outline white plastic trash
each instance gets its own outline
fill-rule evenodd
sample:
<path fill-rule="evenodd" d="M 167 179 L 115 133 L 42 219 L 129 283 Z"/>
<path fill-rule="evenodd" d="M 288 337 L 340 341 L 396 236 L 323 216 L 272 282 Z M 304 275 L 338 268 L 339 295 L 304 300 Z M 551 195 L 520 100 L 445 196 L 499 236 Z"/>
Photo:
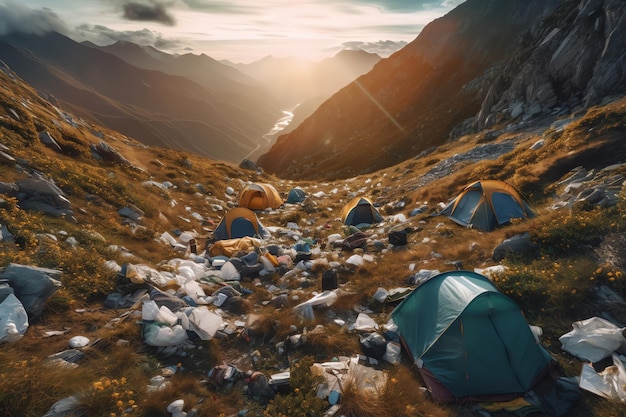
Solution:
<path fill-rule="evenodd" d="M 607 320 L 597 317 L 591 318 L 573 323 L 573 330 L 561 336 L 559 340 L 562 344 L 562 349 L 581 359 L 596 362 L 601 360 L 609 356 L 621 347 L 625 342 L 623 334 L 625 328 L 620 328 Z"/>
<path fill-rule="evenodd" d="M 209 340 L 213 338 L 215 334 L 219 329 L 222 323 L 222 317 L 204 307 L 198 307 L 193 309 L 189 315 L 189 320 L 190 330 L 193 330 L 203 340 Z"/>
<path fill-rule="evenodd" d="M 195 238 L 197 237 L 197 233 L 189 231 L 184 231 L 186 232 L 182 232 L 178 239 L 181 242 L 187 244 L 190 240 Z"/>
<path fill-rule="evenodd" d="M 339 234 L 332 234 L 327 237 L 327 241 L 329 245 L 332 245 L 334 241 L 342 240 L 342 236 Z"/>
<path fill-rule="evenodd" d="M 370 317 L 364 313 L 359 313 L 356 320 L 354 328 L 359 331 L 373 331 L 378 329 L 377 323 Z"/>
<path fill-rule="evenodd" d="M 373 297 L 374 299 L 380 303 L 384 303 L 389 294 L 389 292 L 385 289 L 381 287 L 379 287 Z"/>
<path fill-rule="evenodd" d="M 337 301 L 338 297 L 336 291 L 327 290 L 314 296 L 313 298 L 294 307 L 294 310 L 299 311 L 303 310 L 305 306 L 309 306 L 313 307 L 316 306 L 320 306 L 329 307 Z"/>
<path fill-rule="evenodd" d="M 182 412 L 184 407 L 184 401 L 183 399 L 179 399 L 174 401 L 167 406 L 167 411 L 170 413 Z"/>
<path fill-rule="evenodd" d="M 142 305 L 142 321 L 155 321 L 159 312 L 159 307 L 154 300 L 145 300 Z"/>
<path fill-rule="evenodd" d="M 541 343 L 540 342 L 539 338 L 542 336 L 543 332 L 542 328 L 538 326 L 529 325 L 530 328 L 534 336 L 537 343 Z"/>
<path fill-rule="evenodd" d="M 386 351 L 383 356 L 383 360 L 393 365 L 396 365 L 400 363 L 401 353 L 401 346 L 399 343 L 392 341 L 388 342 L 386 347 Z"/>
<path fill-rule="evenodd" d="M 187 334 L 184 328 L 180 325 L 176 325 L 172 327 L 156 324 L 158 323 L 150 323 L 145 325 L 143 334 L 144 340 L 148 345 L 160 347 L 173 346 L 181 344 L 185 342 L 187 338 Z"/>
<path fill-rule="evenodd" d="M 171 311 L 167 306 L 163 305 L 159 308 L 159 311 L 156 318 L 156 321 L 163 322 L 168 324 L 171 326 L 176 324 L 178 320 L 178 317 L 173 313 Z"/>
<path fill-rule="evenodd" d="M 74 349 L 86 347 L 90 342 L 90 339 L 84 336 L 75 336 L 69 339 L 69 347 Z"/>
<path fill-rule="evenodd" d="M 218 269 L 222 267 L 227 261 L 224 259 L 219 258 L 211 261 L 211 266 L 214 268 Z"/>
<path fill-rule="evenodd" d="M 197 302 L 200 297 L 206 297 L 206 294 L 198 282 L 192 280 L 186 282 L 182 285 L 183 289 L 187 295 Z"/>
<path fill-rule="evenodd" d="M 226 281 L 239 281 L 240 279 L 240 274 L 235 266 L 229 261 L 228 261 L 221 267 L 220 271 L 222 279 Z"/>
<path fill-rule="evenodd" d="M 9 294 L 0 304 L 0 343 L 5 342 L 15 342 L 22 338 L 29 327 L 28 316 L 22 303 L 14 294 Z"/>
<path fill-rule="evenodd" d="M 186 278 L 191 280 L 195 279 L 195 273 L 193 269 L 189 266 L 181 266 L 180 268 L 179 266 L 177 273 L 182 276 Z"/>
<path fill-rule="evenodd" d="M 213 302 L 214 305 L 220 307 L 226 301 L 228 297 L 226 294 L 222 293 L 218 293 Z"/>
<path fill-rule="evenodd" d="M 358 267 L 363 265 L 364 263 L 363 257 L 361 255 L 355 254 L 351 256 L 345 261 L 347 263 L 345 264 L 350 264 Z"/>
<path fill-rule="evenodd" d="M 612 354 L 613 365 L 607 367 L 601 372 L 596 372 L 591 363 L 583 363 L 579 383 L 579 387 L 607 399 L 621 401 L 622 403 L 626 402 L 626 391 L 624 387 L 626 384 L 626 370 L 623 363 L 618 355 Z"/>

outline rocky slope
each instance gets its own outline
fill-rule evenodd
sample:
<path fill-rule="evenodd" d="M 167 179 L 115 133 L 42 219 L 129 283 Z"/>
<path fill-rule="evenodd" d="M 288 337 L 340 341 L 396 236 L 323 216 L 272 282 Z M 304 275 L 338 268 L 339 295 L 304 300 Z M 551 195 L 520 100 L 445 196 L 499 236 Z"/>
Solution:
<path fill-rule="evenodd" d="M 137 46 L 134 50 L 142 66 L 135 66 L 99 48 L 81 44 L 57 33 L 49 33 L 41 36 L 13 33 L 0 37 L 0 55 L 4 62 L 43 94 L 52 97 L 77 116 L 127 134 L 146 144 L 184 150 L 215 159 L 237 163 L 257 146 L 260 136 L 271 127 L 280 114 L 280 109 L 270 94 L 266 94 L 254 81 L 207 57 L 167 57 L 151 55 Z M 204 81 L 200 80 L 199 72 L 204 74 Z"/>
<path fill-rule="evenodd" d="M 521 36 L 520 44 L 515 54 L 500 66 L 494 77 L 484 79 L 490 86 L 479 113 L 472 121 L 474 128 L 480 130 L 487 127 L 516 120 L 526 120 L 544 114 L 563 115 L 600 103 L 608 97 L 623 94 L 626 90 L 625 61 L 626 37 L 624 33 L 626 26 L 626 4 L 620 1 L 602 0 L 598 1 L 568 1 L 563 3 L 551 17 L 540 22 Z"/>

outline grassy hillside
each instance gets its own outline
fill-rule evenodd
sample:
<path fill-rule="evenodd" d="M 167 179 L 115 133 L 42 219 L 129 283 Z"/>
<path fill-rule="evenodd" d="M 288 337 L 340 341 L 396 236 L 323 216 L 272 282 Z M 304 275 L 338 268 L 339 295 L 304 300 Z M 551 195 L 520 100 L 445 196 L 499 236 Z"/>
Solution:
<path fill-rule="evenodd" d="M 7 416 L 41 416 L 58 400 L 74 394 L 88 416 L 170 416 L 165 407 L 176 399 L 184 399 L 186 412 L 194 408 L 199 416 L 230 416 L 248 408 L 249 415 L 286 416 L 322 415 L 325 403 L 315 397 L 317 381 L 308 370 L 308 365 L 342 355 L 352 356 L 361 352 L 357 333 L 331 324 L 334 317 L 353 316 L 355 305 L 368 306 L 380 323 L 385 323 L 394 306 L 375 303 L 372 297 L 378 288 L 406 287 L 411 268 L 448 271 L 461 261 L 464 269 L 484 268 L 498 264 L 491 259 L 493 248 L 504 239 L 528 231 L 541 252 L 536 256 L 507 256 L 502 262 L 508 270 L 493 278 L 499 289 L 519 304 L 531 324 L 543 328 L 542 343 L 556 359 L 564 375 L 577 376 L 583 363 L 560 349 L 559 337 L 570 330 L 573 322 L 606 313 L 626 324 L 626 304 L 600 305 L 593 300 L 598 288 L 605 287 L 623 296 L 626 289 L 626 239 L 626 196 L 623 189 L 626 104 L 624 99 L 587 111 L 563 128 L 543 126 L 495 135 L 492 131 L 462 138 L 429 154 L 371 174 L 334 182 L 292 182 L 176 151 L 147 147 L 118 133 L 72 119 L 24 84 L 0 71 L 0 140 L 3 152 L 11 156 L 0 164 L 0 177 L 8 184 L 37 171 L 52 179 L 71 202 L 74 216 L 60 218 L 22 209 L 16 198 L 0 195 L 0 222 L 15 239 L 0 242 L 0 267 L 16 263 L 62 270 L 62 287 L 48 300 L 43 315 L 32 322 L 23 338 L 0 348 L 0 407 Z M 228 207 L 237 201 L 226 193 L 227 186 L 239 191 L 245 181 L 270 182 L 284 195 L 297 184 L 313 196 L 317 206 L 310 212 L 296 206 L 259 214 L 264 225 L 285 228 L 295 222 L 303 235 L 314 240 L 321 253 L 309 280 L 291 279 L 277 273 L 260 281 L 242 281 L 249 292 L 242 307 L 242 318 L 254 313 L 271 319 L 268 340 L 235 337 L 198 341 L 187 358 L 162 358 L 143 342 L 137 316 L 142 307 L 120 310 L 103 307 L 103 301 L 113 290 L 136 288 L 105 264 L 144 264 L 165 270 L 173 266 L 166 261 L 186 256 L 158 239 L 165 232 L 195 230 L 202 250 L 208 245 L 211 232 Z M 346 295 L 312 321 L 300 321 L 291 308 L 277 307 L 271 302 L 270 285 L 281 287 L 291 298 L 309 299 L 329 258 L 341 262 L 354 253 L 325 247 L 326 237 L 344 230 L 337 218 L 343 205 L 354 195 L 365 194 L 375 201 L 386 218 L 403 213 L 408 219 L 404 226 L 411 231 L 408 245 L 399 249 L 365 250 L 374 260 L 359 267 L 342 269 L 338 278 Z M 522 191 L 536 209 L 538 217 L 486 233 L 462 227 L 435 213 L 468 182 L 486 178 L 505 180 Z M 472 416 L 468 408 L 434 403 L 423 394 L 418 373 L 405 358 L 400 365 L 384 367 L 390 381 L 378 398 L 362 395 L 357 389 L 344 388 L 340 414 L 348 416 Z M 265 409 L 242 394 L 241 387 L 217 390 L 206 383 L 207 372 L 218 363 L 236 361 L 269 374 L 291 366 L 292 391 L 277 396 Z M 563 181 L 579 166 L 597 173 L 595 181 L 613 178 L 619 191 L 617 204 L 609 207 L 580 203 L 559 209 L 553 208 L 567 185 Z M 626 413 L 626 407 L 581 390 L 581 399 L 567 416 L 617 416 Z M 69 337 L 86 334 L 92 341 L 78 367 L 65 368 L 50 366 L 48 356 L 66 350 Z M 437 170 L 443 163 L 480 146 L 500 144 L 514 139 L 514 150 L 475 161 L 460 160 L 446 172 Z M 310 332 L 306 343 L 288 357 L 279 354 L 274 346 L 292 333 L 291 326 Z M 104 140 L 131 164 L 94 160 L 89 147 Z M 139 224 L 126 223 L 117 211 L 128 206 L 144 214 Z M 58 152 L 40 143 L 39 132 L 48 131 L 64 151 Z M 165 375 L 170 384 L 157 392 L 146 388 L 155 375 Z M 367 230 L 372 240 L 386 241 L 386 233 L 393 224 Z M 293 245 L 293 240 L 280 234 L 274 237 L 279 245 Z M 176 366 L 179 361 L 183 371 L 172 375 L 166 366 Z M 409 217 L 411 210 L 426 205 L 426 211 Z M 544 140 L 543 148 L 530 149 L 539 140 Z M 311 331 L 322 324 L 324 332 Z M 156 187 L 149 180 L 169 187 Z M 63 333 L 48 337 L 47 332 Z"/>

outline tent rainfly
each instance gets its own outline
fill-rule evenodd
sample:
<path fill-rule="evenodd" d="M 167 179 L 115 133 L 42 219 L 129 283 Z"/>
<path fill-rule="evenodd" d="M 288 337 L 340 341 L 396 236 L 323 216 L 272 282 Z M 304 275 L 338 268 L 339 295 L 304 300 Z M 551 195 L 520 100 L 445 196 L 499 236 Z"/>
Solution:
<path fill-rule="evenodd" d="M 508 297 L 500 292 L 488 278 L 475 272 L 465 271 L 449 271 L 434 276 L 413 290 L 392 312 L 392 318 L 398 329 L 403 346 L 417 367 L 434 399 L 444 402 L 456 402 L 469 400 L 492 401 L 510 400 L 527 392 L 544 376 L 553 360 L 549 353 L 540 345 L 519 307 Z"/>
<path fill-rule="evenodd" d="M 514 187 L 504 182 L 496 180 L 481 180 L 467 185 L 440 213 L 461 225 L 475 228 L 482 231 L 491 231 L 498 227 L 508 224 L 512 219 L 517 218 L 523 219 L 535 217 L 534 213 L 528 204 Z"/>
<path fill-rule="evenodd" d="M 370 200 L 365 197 L 356 197 L 346 204 L 342 209 L 340 214 L 342 222 L 346 225 L 357 226 L 363 224 L 374 224 L 382 222 L 383 218 Z"/>
<path fill-rule="evenodd" d="M 227 212 L 213 231 L 213 236 L 219 240 L 234 239 L 246 237 L 255 237 L 265 239 L 269 237 L 269 231 L 262 225 L 254 212 L 249 209 L 242 207 L 235 207 Z"/>
<path fill-rule="evenodd" d="M 239 197 L 239 206 L 247 208 L 251 210 L 264 210 L 268 208 L 275 209 L 281 206 L 283 202 L 278 192 L 271 184 L 263 183 L 249 183 L 244 186 Z"/>

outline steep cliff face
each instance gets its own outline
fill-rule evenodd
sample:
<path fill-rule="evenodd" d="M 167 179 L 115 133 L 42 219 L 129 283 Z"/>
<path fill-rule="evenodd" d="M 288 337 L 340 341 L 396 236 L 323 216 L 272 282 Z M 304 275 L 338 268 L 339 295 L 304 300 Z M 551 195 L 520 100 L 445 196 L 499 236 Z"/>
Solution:
<path fill-rule="evenodd" d="M 468 0 L 445 16 L 430 23 L 413 42 L 390 57 L 379 62 L 372 70 L 341 90 L 320 106 L 316 112 L 292 132 L 279 138 L 276 144 L 258 160 L 258 164 L 268 171 L 284 177 L 298 179 L 343 178 L 384 168 L 416 155 L 422 151 L 446 141 L 452 128 L 468 118 L 477 115 L 488 88 L 477 91 L 462 88 L 467 84 L 504 59 L 515 49 L 519 35 L 529 29 L 534 23 L 552 12 L 559 4 L 559 0 Z"/>
<path fill-rule="evenodd" d="M 551 17 L 541 21 L 522 36 L 520 47 L 492 80 L 490 89 L 473 124 L 473 129 L 478 130 L 499 123 L 506 123 L 518 119 L 527 119 L 544 114 L 566 114 L 578 108 L 585 108 L 599 103 L 608 96 L 626 92 L 626 3 L 622 0 L 573 0 L 563 2 Z"/>

